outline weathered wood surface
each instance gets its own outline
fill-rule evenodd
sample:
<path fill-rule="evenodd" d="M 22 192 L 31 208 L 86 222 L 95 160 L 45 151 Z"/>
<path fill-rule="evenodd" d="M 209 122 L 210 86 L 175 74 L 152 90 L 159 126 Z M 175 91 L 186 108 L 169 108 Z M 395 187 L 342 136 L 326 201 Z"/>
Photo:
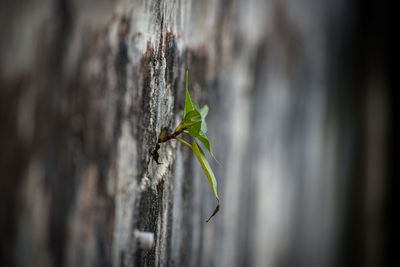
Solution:
<path fill-rule="evenodd" d="M 363 20 L 364 11 L 356 12 L 358 6 L 343 1 L 97 1 L 1 1 L 0 86 L 0 143 L 1 266 L 329 266 L 382 266 L 385 247 L 383 216 L 384 200 L 387 170 L 387 141 L 385 137 L 390 128 L 387 118 L 390 108 L 384 57 L 384 36 Z M 181 118 L 184 101 L 184 72 L 189 69 L 191 97 L 209 105 L 209 135 L 216 157 L 225 165 L 223 169 L 212 163 L 219 183 L 222 211 L 206 225 L 205 220 L 216 204 L 204 174 L 188 149 L 173 141 L 160 145 L 160 166 L 151 159 L 161 129 L 172 131 Z M 149 251 L 139 248 L 134 230 L 154 232 L 154 247 Z M 363 27 L 370 35 L 358 32 L 358 27 Z M 370 57 L 368 49 L 379 52 Z M 358 194 L 357 185 L 366 190 Z"/>

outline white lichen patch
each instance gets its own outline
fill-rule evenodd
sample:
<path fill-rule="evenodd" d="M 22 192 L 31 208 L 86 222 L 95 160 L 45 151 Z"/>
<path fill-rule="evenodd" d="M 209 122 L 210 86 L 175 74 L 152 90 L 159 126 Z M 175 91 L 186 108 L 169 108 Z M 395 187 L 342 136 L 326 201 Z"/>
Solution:
<path fill-rule="evenodd" d="M 148 177 L 151 177 L 151 185 L 154 190 L 156 190 L 156 187 L 159 183 L 161 181 L 167 177 L 167 176 L 171 176 L 171 167 L 173 164 L 175 160 L 175 155 L 174 151 L 175 151 L 174 147 L 170 146 L 167 144 L 161 144 L 162 147 L 159 149 L 159 153 L 160 157 L 159 160 L 160 164 L 158 164 L 153 160 L 150 161 L 148 165 L 147 172 Z M 175 140 L 171 140 L 170 142 L 176 142 Z M 164 148 L 163 146 L 168 146 Z"/>

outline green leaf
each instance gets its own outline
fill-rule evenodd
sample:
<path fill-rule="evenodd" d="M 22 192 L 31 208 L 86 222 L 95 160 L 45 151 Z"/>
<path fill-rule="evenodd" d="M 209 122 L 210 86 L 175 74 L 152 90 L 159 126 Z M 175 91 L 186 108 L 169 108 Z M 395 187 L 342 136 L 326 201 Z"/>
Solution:
<path fill-rule="evenodd" d="M 188 112 L 184 118 L 184 120 L 185 126 L 189 126 L 197 123 L 201 123 L 202 122 L 202 118 L 200 112 L 198 110 L 195 110 Z"/>
<path fill-rule="evenodd" d="M 184 119 L 188 112 L 195 110 L 194 109 L 193 103 L 190 97 L 190 95 L 188 89 L 188 70 L 186 73 L 186 91 L 185 106 L 183 115 Z"/>
<path fill-rule="evenodd" d="M 192 137 L 194 137 L 198 136 L 201 129 L 201 125 L 202 125 L 201 121 L 198 122 L 191 125 L 187 126 L 187 129 L 189 133 Z"/>
<path fill-rule="evenodd" d="M 207 131 L 207 125 L 205 119 L 208 114 L 209 109 L 207 105 L 205 105 L 200 109 L 199 105 L 197 101 L 191 99 L 188 89 L 188 70 L 186 73 L 186 97 L 184 113 L 183 120 L 184 125 L 188 131 L 191 136 L 198 139 L 206 148 L 212 156 L 217 163 L 222 167 L 211 151 L 210 143 L 206 135 Z"/>
<path fill-rule="evenodd" d="M 205 119 L 208 113 L 209 109 L 207 105 L 204 105 L 203 108 L 199 109 L 199 111 L 201 115 L 202 118 Z"/>
<path fill-rule="evenodd" d="M 217 182 L 213 172 L 201 148 L 197 145 L 196 141 L 193 141 L 192 148 L 192 149 L 196 156 L 203 169 L 212 188 L 215 197 L 219 202 L 219 197 L 217 191 Z"/>
<path fill-rule="evenodd" d="M 202 118 L 201 127 L 201 131 L 205 134 L 206 134 L 208 129 L 207 130 L 207 125 L 205 120 L 206 119 Z"/>
<path fill-rule="evenodd" d="M 196 137 L 201 129 L 203 120 L 202 119 L 200 112 L 198 110 L 195 110 L 188 112 L 184 118 L 184 124 L 189 133 L 192 137 Z"/>
<path fill-rule="evenodd" d="M 207 125 L 205 119 L 208 113 L 208 109 L 209 110 L 207 105 L 203 106 L 203 108 L 199 110 L 200 114 L 201 114 L 202 120 L 201 130 L 204 134 L 207 133 Z"/>
<path fill-rule="evenodd" d="M 205 147 L 210 153 L 211 155 L 211 149 L 209 140 L 204 132 L 200 131 L 199 130 L 199 135 L 195 137 L 205 146 Z"/>
<path fill-rule="evenodd" d="M 210 154 L 218 164 L 222 167 L 222 166 L 218 161 L 213 154 L 211 150 L 210 142 L 205 133 L 200 130 L 199 133 L 199 135 L 195 137 L 206 147 Z"/>
<path fill-rule="evenodd" d="M 198 109 L 197 107 L 197 103 L 193 100 L 193 105 L 195 109 L 195 110 L 188 112 L 184 118 L 184 122 L 186 127 L 188 127 L 195 124 L 195 123 L 200 122 L 201 124 L 200 130 L 205 133 L 207 132 L 207 125 L 205 119 L 208 113 L 208 106 L 205 105 L 202 109 Z M 195 135 L 191 135 L 195 138 L 198 133 L 198 126 L 196 126 L 196 128 Z"/>

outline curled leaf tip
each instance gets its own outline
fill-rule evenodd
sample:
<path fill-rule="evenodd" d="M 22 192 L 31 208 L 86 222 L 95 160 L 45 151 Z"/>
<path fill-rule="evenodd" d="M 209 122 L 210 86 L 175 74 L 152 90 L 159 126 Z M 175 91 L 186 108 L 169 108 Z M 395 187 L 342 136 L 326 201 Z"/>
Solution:
<path fill-rule="evenodd" d="M 211 216 L 206 220 L 207 224 L 210 220 L 210 219 L 218 213 L 220 208 L 220 204 L 218 198 L 217 201 L 218 199 L 218 204 Z"/>

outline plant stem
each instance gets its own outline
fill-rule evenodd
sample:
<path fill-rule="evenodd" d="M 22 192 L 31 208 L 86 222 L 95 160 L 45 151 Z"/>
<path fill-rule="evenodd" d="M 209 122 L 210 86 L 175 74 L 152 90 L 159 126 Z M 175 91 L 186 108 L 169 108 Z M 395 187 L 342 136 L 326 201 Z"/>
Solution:
<path fill-rule="evenodd" d="M 186 145 L 191 148 L 193 147 L 188 143 L 182 139 L 177 137 L 175 137 L 175 139 Z"/>
<path fill-rule="evenodd" d="M 175 132 L 164 137 L 165 138 L 158 139 L 158 143 L 162 143 L 171 140 L 169 139 L 173 139 L 175 138 L 180 134 L 187 128 L 183 127 L 182 126 L 181 124 L 180 124 L 175 131 Z"/>

